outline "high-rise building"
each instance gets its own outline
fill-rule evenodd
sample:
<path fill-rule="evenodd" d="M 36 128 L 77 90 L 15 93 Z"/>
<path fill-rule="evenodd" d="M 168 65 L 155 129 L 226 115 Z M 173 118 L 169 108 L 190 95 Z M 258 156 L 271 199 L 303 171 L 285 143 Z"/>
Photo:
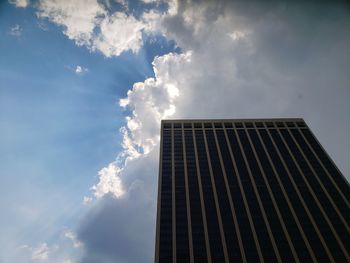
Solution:
<path fill-rule="evenodd" d="M 156 244 L 155 262 L 350 262 L 350 233 L 349 229 L 350 217 L 350 188 L 348 182 L 335 165 L 302 119 L 246 119 L 242 120 L 164 120 L 161 125 L 161 138 Z"/>

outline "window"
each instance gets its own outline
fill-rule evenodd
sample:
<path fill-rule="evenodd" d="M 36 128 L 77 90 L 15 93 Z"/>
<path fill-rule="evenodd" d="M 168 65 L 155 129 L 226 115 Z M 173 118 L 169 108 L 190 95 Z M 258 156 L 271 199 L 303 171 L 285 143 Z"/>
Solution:
<path fill-rule="evenodd" d="M 298 127 L 306 127 L 305 123 L 303 122 L 298 122 L 296 123 Z"/>
<path fill-rule="evenodd" d="M 282 122 L 276 122 L 277 127 L 284 127 L 284 123 Z"/>
<path fill-rule="evenodd" d="M 243 128 L 243 124 L 240 122 L 236 122 L 238 123 L 235 123 L 236 128 Z"/>
<path fill-rule="evenodd" d="M 288 127 L 295 127 L 294 123 L 292 122 L 288 122 L 286 123 Z"/>
<path fill-rule="evenodd" d="M 202 128 L 202 123 L 194 123 L 194 128 Z"/>
<path fill-rule="evenodd" d="M 226 128 L 233 128 L 233 127 L 232 123 L 229 123 L 225 122 L 224 124 Z"/>

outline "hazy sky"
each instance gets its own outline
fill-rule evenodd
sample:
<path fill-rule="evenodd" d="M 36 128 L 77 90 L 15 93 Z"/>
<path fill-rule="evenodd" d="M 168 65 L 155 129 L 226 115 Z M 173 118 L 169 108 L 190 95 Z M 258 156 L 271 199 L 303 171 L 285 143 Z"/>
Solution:
<path fill-rule="evenodd" d="M 55 263 L 82 262 L 153 262 L 160 120 L 166 118 L 248 118 L 303 117 L 348 180 L 350 175 L 350 5 L 342 2 L 268 1 L 171 1 L 149 0 L 137 1 L 115 0 L 11 0 L 0 2 L 0 210 L 0 263 L 25 262 L 51 262 Z"/>

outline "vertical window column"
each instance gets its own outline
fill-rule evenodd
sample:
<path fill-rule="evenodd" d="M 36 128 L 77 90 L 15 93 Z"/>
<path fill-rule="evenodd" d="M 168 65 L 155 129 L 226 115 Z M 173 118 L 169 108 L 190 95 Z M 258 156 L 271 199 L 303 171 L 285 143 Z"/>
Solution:
<path fill-rule="evenodd" d="M 302 238 L 300 231 L 301 228 L 287 194 L 278 175 L 277 167 L 274 166 L 272 159 L 277 160 L 275 153 L 268 150 L 259 133 L 259 130 L 249 130 L 248 132 L 250 139 L 254 146 L 261 171 L 272 198 L 277 215 L 280 221 L 283 232 L 287 240 L 287 242 L 283 242 L 282 240 L 276 240 L 277 244 L 282 251 L 281 253 L 284 261 L 289 261 L 283 257 L 288 256 L 289 252 L 286 253 L 283 249 L 283 247 L 288 250 L 291 249 L 296 262 L 302 261 L 300 262 L 310 261 L 310 258 L 307 252 L 307 248 Z M 282 239 L 282 234 L 277 233 L 274 234 Z M 276 231 L 278 228 L 273 227 L 273 231 Z M 305 258 L 304 254 L 308 255 Z M 288 242 L 289 249 L 287 246 Z"/>
<path fill-rule="evenodd" d="M 206 130 L 206 140 L 208 149 L 209 157 L 209 162 L 212 172 L 215 188 L 222 224 L 223 230 L 223 234 L 225 238 L 227 248 L 228 258 L 230 262 L 238 261 L 242 261 L 242 256 L 240 253 L 240 248 L 236 229 L 232 214 L 230 202 L 231 197 L 229 196 L 227 191 L 226 186 L 225 180 L 217 148 L 216 141 L 213 130 Z"/>
<path fill-rule="evenodd" d="M 261 143 L 257 140 L 255 132 L 257 132 L 253 129 L 249 129 L 244 132 L 246 132 L 246 139 L 248 139 L 247 148 L 248 152 L 248 159 L 250 158 L 251 165 L 255 171 L 253 174 L 254 177 L 258 177 L 254 180 L 257 184 L 257 188 L 260 194 L 261 199 L 262 199 L 267 218 L 271 228 L 271 232 L 272 232 L 281 257 L 283 262 L 290 261 L 293 256 L 295 261 L 299 261 L 298 257 L 295 250 L 285 226 L 284 220 L 283 220 L 281 215 L 271 188 L 267 178 L 265 170 L 263 169 L 264 165 L 269 165 L 259 159 L 263 151 L 260 144 Z M 278 185 L 273 185 L 274 187 L 278 187 Z M 267 174 L 270 176 L 272 174 Z"/>
<path fill-rule="evenodd" d="M 228 140 L 230 144 L 230 148 L 233 154 L 232 158 L 234 162 L 237 169 L 237 176 L 240 186 L 248 215 L 249 222 L 254 235 L 255 243 L 256 244 L 260 262 L 264 262 L 265 258 L 269 258 L 268 252 L 271 253 L 272 245 L 269 240 L 266 227 L 263 223 L 262 215 L 258 207 L 259 207 L 248 172 L 240 147 L 239 143 L 238 138 L 234 129 L 227 131 Z"/>
<path fill-rule="evenodd" d="M 172 239 L 173 235 L 172 218 L 172 131 L 169 129 L 163 129 L 162 143 L 161 147 L 162 149 L 161 158 L 160 163 L 161 161 L 160 182 L 160 207 L 159 230 L 159 240 L 158 245 L 159 249 L 158 253 L 159 255 L 158 262 L 172 262 L 173 255 L 172 251 L 173 245 Z"/>
<path fill-rule="evenodd" d="M 185 179 L 184 163 L 183 154 L 182 129 L 174 129 L 174 137 L 173 135 L 174 143 L 173 152 L 174 156 L 175 188 L 175 207 L 176 215 L 175 213 L 176 227 L 176 257 L 177 261 L 186 262 L 190 261 L 188 228 L 186 196 Z"/>
<path fill-rule="evenodd" d="M 227 172 L 225 165 L 225 159 L 230 161 L 230 156 L 224 134 L 222 129 L 214 129 L 214 134 L 216 147 L 220 161 L 221 168 L 224 179 L 226 189 L 230 205 L 233 220 L 236 234 L 237 235 L 237 239 L 241 259 L 238 260 L 243 262 L 247 262 L 247 257 L 244 248 L 241 231 L 238 221 L 237 216 L 237 212 L 235 208 L 234 203 L 232 199 L 232 195 L 230 185 L 230 180 L 227 178 L 233 176 L 233 174 Z M 225 152 L 220 145 L 220 141 L 221 141 L 225 140 Z M 228 246 L 229 253 L 233 249 L 230 244 Z M 237 259 L 239 255 L 238 251 L 234 253 L 237 253 Z M 229 238 L 226 239 L 229 240 Z"/>
<path fill-rule="evenodd" d="M 281 203 L 281 211 L 290 232 L 291 239 L 292 239 L 298 253 L 298 255 L 302 262 L 315 262 L 317 261 L 305 232 L 310 233 L 307 231 L 310 227 L 308 223 L 303 217 L 306 216 L 302 209 L 298 196 L 289 179 L 289 176 L 286 170 L 284 161 L 267 129 L 259 129 L 257 134 L 262 144 L 266 151 L 267 158 L 271 164 L 271 168 L 276 176 L 276 180 L 282 192 L 284 198 L 282 196 L 278 191 L 277 187 L 274 188 L 274 193 L 280 197 L 276 199 Z M 270 182 L 274 182 L 274 176 L 268 176 Z M 269 169 L 269 166 L 265 164 L 265 168 Z M 284 199 L 288 206 L 285 206 Z"/>
<path fill-rule="evenodd" d="M 241 235 L 242 243 L 244 250 L 247 262 L 256 262 L 260 261 L 258 249 L 260 249 L 253 224 L 248 206 L 240 179 L 238 175 L 238 171 L 232 151 L 230 147 L 226 131 L 224 130 L 216 130 L 217 137 L 221 152 L 227 178 L 228 183 L 235 214 Z"/>
<path fill-rule="evenodd" d="M 257 190 L 256 183 L 252 174 L 258 172 L 256 168 L 253 164 L 249 162 L 253 156 L 250 154 L 248 157 L 247 147 L 249 146 L 245 136 L 245 129 L 238 129 L 233 131 L 235 136 L 233 136 L 237 149 L 237 157 L 240 161 L 241 173 L 245 178 L 245 184 L 243 184 L 245 192 L 248 193 L 248 201 L 250 209 L 254 215 L 253 220 L 255 227 L 257 230 L 257 234 L 264 258 L 266 262 L 281 262 L 280 256 L 276 246 L 275 241 L 270 230 L 269 222 L 267 221 L 266 214 L 263 207 L 259 193 Z M 261 177 L 255 179 L 259 180 L 259 184 L 263 183 L 262 177 Z M 254 169 L 252 173 L 252 169 Z"/>
<path fill-rule="evenodd" d="M 185 129 L 184 134 L 185 158 L 186 162 L 189 199 L 192 240 L 194 262 L 208 262 L 208 251 L 207 251 L 205 234 L 206 230 L 206 225 L 203 219 L 204 211 L 204 204 L 202 198 L 201 192 L 199 186 L 197 166 L 196 162 L 194 145 L 193 136 L 193 131 Z"/>
<path fill-rule="evenodd" d="M 184 168 L 185 185 L 186 199 L 187 218 L 188 230 L 189 241 L 190 261 L 192 263 L 194 262 L 193 247 L 193 241 L 192 228 L 191 213 L 190 196 L 189 198 L 190 193 L 188 177 L 187 157 L 186 148 L 186 144 L 184 132 L 184 129 L 182 129 L 183 154 Z"/>
<path fill-rule="evenodd" d="M 211 258 L 213 262 L 225 262 L 223 247 L 220 230 L 216 206 L 214 196 L 210 173 L 208 164 L 207 153 L 203 134 L 203 130 L 195 130 L 196 143 L 197 149 L 197 153 L 199 164 L 200 173 L 203 192 L 203 197 L 205 205 L 207 224 L 208 234 L 211 253 Z"/>

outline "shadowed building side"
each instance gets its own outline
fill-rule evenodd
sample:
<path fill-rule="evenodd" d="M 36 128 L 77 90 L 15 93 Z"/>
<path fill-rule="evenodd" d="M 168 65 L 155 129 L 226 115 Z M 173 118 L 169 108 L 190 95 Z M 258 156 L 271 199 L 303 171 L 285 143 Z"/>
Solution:
<path fill-rule="evenodd" d="M 232 120 L 163 120 L 161 126 L 161 140 L 159 174 L 157 224 L 155 262 L 349 262 L 350 236 L 350 186 L 302 119 L 234 119 Z"/>

